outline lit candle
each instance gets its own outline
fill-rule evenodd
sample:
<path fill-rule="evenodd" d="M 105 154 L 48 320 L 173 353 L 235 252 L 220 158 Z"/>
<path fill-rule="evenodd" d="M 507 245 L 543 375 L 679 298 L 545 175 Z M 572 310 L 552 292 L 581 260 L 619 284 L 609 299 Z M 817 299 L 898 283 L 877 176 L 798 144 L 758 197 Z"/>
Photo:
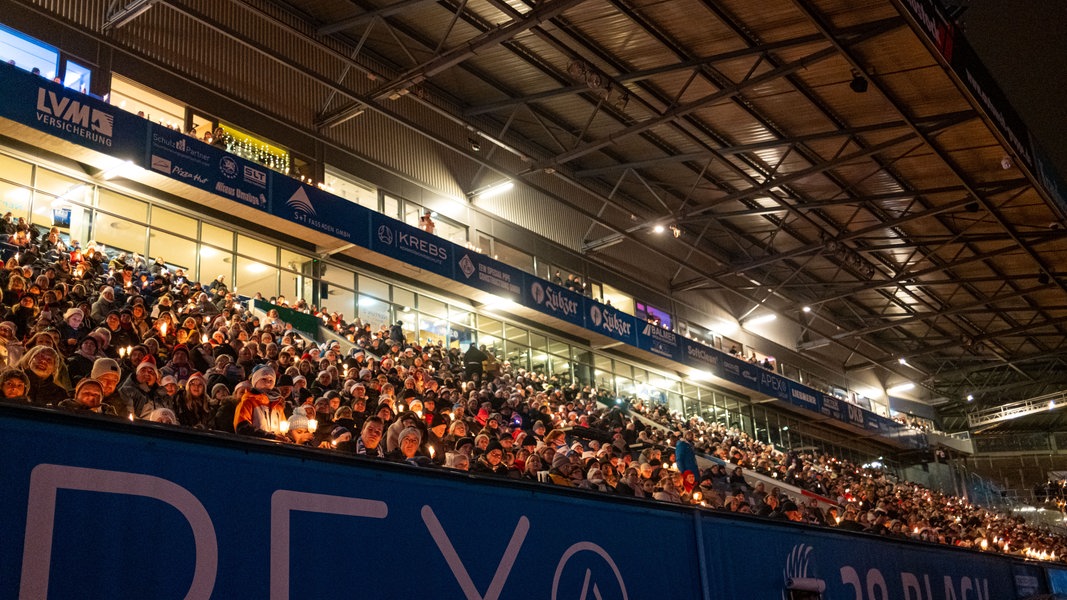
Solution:
<path fill-rule="evenodd" d="M 315 419 L 310 419 L 308 422 L 308 431 L 311 433 L 315 433 L 317 429 L 318 423 L 319 422 Z"/>
<path fill-rule="evenodd" d="M 210 323 L 211 319 L 211 317 L 209 316 L 204 316 L 203 321 L 206 324 Z"/>
<path fill-rule="evenodd" d="M 160 326 L 160 331 L 162 336 L 166 336 L 167 330 L 167 326 L 168 326 L 167 322 L 163 322 Z"/>
<path fill-rule="evenodd" d="M 429 454 L 431 459 L 435 457 L 435 450 L 433 446 L 429 446 Z"/>
<path fill-rule="evenodd" d="M 208 337 L 205 333 L 201 337 L 201 342 L 205 344 L 207 343 L 209 338 Z"/>
<path fill-rule="evenodd" d="M 118 353 L 120 359 L 124 357 L 125 353 L 125 348 L 119 348 Z"/>
<path fill-rule="evenodd" d="M 282 420 L 279 424 L 279 428 L 280 432 L 284 435 L 285 434 L 289 431 L 289 424 L 288 420 Z"/>
<path fill-rule="evenodd" d="M 134 420 L 134 415 L 131 413 L 129 413 L 128 417 L 129 421 L 133 422 Z"/>
<path fill-rule="evenodd" d="M 132 350 L 132 346 L 129 346 L 129 344 L 126 348 L 126 355 L 128 356 L 131 354 Z"/>

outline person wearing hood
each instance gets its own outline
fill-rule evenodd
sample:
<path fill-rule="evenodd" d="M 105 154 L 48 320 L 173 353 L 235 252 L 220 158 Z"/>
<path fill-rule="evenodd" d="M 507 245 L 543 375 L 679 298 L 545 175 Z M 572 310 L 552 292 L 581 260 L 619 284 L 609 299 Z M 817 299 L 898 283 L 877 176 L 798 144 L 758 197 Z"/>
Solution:
<path fill-rule="evenodd" d="M 57 367 L 59 360 L 58 352 L 48 345 L 40 345 L 31 348 L 21 360 L 19 366 L 29 379 L 30 385 L 27 395 L 31 403 L 37 406 L 55 406 L 67 398 L 68 394 L 67 390 L 56 382 Z"/>
<path fill-rule="evenodd" d="M 120 307 L 119 303 L 116 301 L 114 288 L 110 286 L 103 286 L 97 299 L 92 305 L 90 317 L 94 323 L 101 323 L 105 321 L 107 315 L 113 311 L 117 311 Z"/>
<path fill-rule="evenodd" d="M 26 352 L 25 347 L 17 336 L 17 328 L 16 324 L 10 321 L 0 322 L 0 367 L 5 366 L 15 366 Z"/>
<path fill-rule="evenodd" d="M 30 385 L 29 380 L 24 372 L 14 367 L 5 367 L 0 373 L 0 402 L 4 402 L 16 404 L 31 404 L 27 395 Z"/>
<path fill-rule="evenodd" d="M 163 374 L 173 376 L 177 382 L 186 381 L 196 369 L 190 360 L 190 352 L 187 346 L 183 344 L 178 344 L 172 349 L 170 360 L 161 370 Z"/>
<path fill-rule="evenodd" d="M 504 455 L 504 451 L 503 447 L 499 441 L 494 439 L 490 441 L 484 452 L 474 461 L 470 468 L 470 472 L 475 473 L 504 477 L 508 477 L 508 466 L 503 462 Z"/>
<path fill-rule="evenodd" d="M 283 404 L 274 388 L 276 383 L 276 373 L 269 365 L 262 365 L 254 368 L 249 379 L 250 387 L 245 391 L 238 404 L 234 419 L 234 430 L 238 435 L 242 435 L 282 440 L 286 439 L 280 433 L 281 428 L 280 423 L 285 420 Z"/>
<path fill-rule="evenodd" d="M 94 336 L 86 335 L 80 341 L 75 352 L 66 361 L 68 374 L 72 383 L 76 384 L 82 379 L 89 376 L 95 362 L 98 358 L 98 353 L 99 349 L 97 340 Z"/>
<path fill-rule="evenodd" d="M 399 436 L 400 432 L 409 427 L 414 427 L 419 430 L 420 436 L 420 441 L 425 438 L 425 425 L 415 412 L 409 410 L 401 413 L 396 419 L 388 428 L 386 434 L 386 451 L 391 452 L 399 447 Z"/>

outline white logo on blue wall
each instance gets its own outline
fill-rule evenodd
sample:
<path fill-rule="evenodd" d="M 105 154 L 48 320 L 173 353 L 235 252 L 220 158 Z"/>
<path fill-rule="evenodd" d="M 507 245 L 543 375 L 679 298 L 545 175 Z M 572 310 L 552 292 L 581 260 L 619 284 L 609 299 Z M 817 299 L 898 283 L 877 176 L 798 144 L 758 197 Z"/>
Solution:
<path fill-rule="evenodd" d="M 292 207 L 295 211 L 300 212 L 314 216 L 317 216 L 316 212 L 303 186 L 297 188 L 297 191 L 285 202 L 288 206 Z"/>
<path fill-rule="evenodd" d="M 385 225 L 380 225 L 377 231 L 377 235 L 380 242 L 386 245 L 393 245 L 393 234 L 392 229 Z"/>
<path fill-rule="evenodd" d="M 473 275 L 476 270 L 476 268 L 470 256 L 465 254 L 462 259 L 458 263 L 461 270 L 468 279 Z"/>
<path fill-rule="evenodd" d="M 603 320 L 603 315 L 601 309 L 597 306 L 594 305 L 590 307 L 590 317 L 593 324 L 598 327 L 600 326 Z"/>
<path fill-rule="evenodd" d="M 813 547 L 805 544 L 796 544 L 787 557 L 783 570 L 783 583 L 787 585 L 790 580 L 815 578 L 814 560 L 812 556 L 813 551 Z M 789 596 L 787 591 L 783 590 L 783 600 L 788 600 Z"/>
<path fill-rule="evenodd" d="M 220 159 L 219 164 L 220 171 L 222 175 L 230 179 L 236 179 L 238 172 L 238 166 L 236 161 L 230 156 L 225 156 Z"/>
<path fill-rule="evenodd" d="M 545 294 L 543 286 L 539 282 L 534 282 L 531 286 L 531 294 L 534 300 L 538 304 L 543 304 L 545 298 Z"/>

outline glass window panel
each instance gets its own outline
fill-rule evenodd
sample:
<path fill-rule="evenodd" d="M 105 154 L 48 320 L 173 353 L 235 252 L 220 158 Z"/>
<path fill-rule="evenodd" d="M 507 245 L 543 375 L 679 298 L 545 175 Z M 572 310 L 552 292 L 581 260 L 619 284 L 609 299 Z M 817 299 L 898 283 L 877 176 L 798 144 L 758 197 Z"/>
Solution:
<path fill-rule="evenodd" d="M 447 316 L 447 307 L 444 303 L 424 295 L 419 295 L 418 302 L 418 307 L 420 312 L 438 317 L 443 317 Z"/>
<path fill-rule="evenodd" d="M 298 273 L 304 274 L 303 265 L 312 260 L 310 257 L 288 250 L 284 248 L 280 248 L 280 252 L 281 260 L 280 264 L 283 270 L 286 269 Z M 354 283 L 354 279 L 349 281 L 347 287 L 353 287 Z"/>
<path fill-rule="evenodd" d="M 508 323 L 505 324 L 504 334 L 505 338 L 510 341 L 518 342 L 524 345 L 528 344 L 528 330 Z"/>
<path fill-rule="evenodd" d="M 398 217 L 400 208 L 400 201 L 395 197 L 386 194 L 383 198 L 383 206 L 382 213 L 389 216 L 396 218 Z"/>
<path fill-rule="evenodd" d="M 613 307 L 628 314 L 634 314 L 634 301 L 632 297 L 609 285 L 605 284 L 602 287 L 602 296 L 605 303 L 610 302 Z"/>
<path fill-rule="evenodd" d="M 63 232 L 67 234 L 67 242 L 76 241 L 83 242 L 90 239 L 91 213 L 91 209 L 70 205 L 71 212 L 70 227 Z M 82 247 L 85 247 L 83 243 Z"/>
<path fill-rule="evenodd" d="M 229 270 L 220 273 L 204 272 L 196 273 L 196 242 L 157 229 L 153 229 L 149 235 L 149 246 L 148 255 L 153 261 L 158 257 L 162 257 L 169 266 L 183 268 L 187 274 L 199 281 L 207 282 L 221 274 L 226 276 L 227 283 L 231 282 Z"/>
<path fill-rule="evenodd" d="M 66 87 L 84 93 L 89 90 L 91 81 L 91 69 L 73 61 L 67 60 L 66 65 L 65 74 L 63 84 Z"/>
<path fill-rule="evenodd" d="M 571 368 L 570 363 L 566 358 L 553 355 L 550 355 L 550 373 L 560 378 L 561 382 L 569 382 L 570 380 Z"/>
<path fill-rule="evenodd" d="M 278 296 L 278 269 L 272 265 L 238 256 L 237 261 L 237 271 L 235 284 L 239 286 L 246 295 L 253 295 L 258 292 L 266 298 Z"/>
<path fill-rule="evenodd" d="M 61 196 L 82 185 L 82 182 L 70 177 L 42 168 L 37 168 L 35 187 L 39 190 L 43 191 L 54 196 Z"/>
<path fill-rule="evenodd" d="M 99 208 L 108 212 L 141 222 L 147 222 L 147 215 L 148 203 L 104 189 L 100 189 L 98 204 Z"/>
<path fill-rule="evenodd" d="M 290 299 L 294 300 L 305 299 L 311 296 L 310 291 L 311 291 L 312 279 L 305 277 L 302 273 L 293 271 L 286 269 L 280 269 L 280 294 Z M 343 314 L 350 315 L 354 307 L 350 302 L 350 305 Z M 330 295 L 331 301 L 334 297 L 332 289 Z M 283 264 L 287 264 L 284 257 L 283 258 Z M 340 306 L 340 302 L 336 303 L 330 303 Z"/>
<path fill-rule="evenodd" d="M 509 265 L 520 269 L 526 272 L 533 273 L 533 259 L 532 255 L 521 251 L 497 240 L 494 240 L 493 248 L 494 258 Z"/>
<path fill-rule="evenodd" d="M 495 338 L 501 337 L 503 333 L 502 324 L 500 321 L 484 316 L 479 316 L 479 330 L 486 334 Z"/>
<path fill-rule="evenodd" d="M 323 309 L 328 309 L 329 313 L 338 312 L 348 321 L 354 315 L 356 294 L 353 290 L 325 282 L 322 286 L 320 293 L 319 306 Z"/>
<path fill-rule="evenodd" d="M 460 324 L 453 322 L 450 325 L 450 330 L 448 344 L 449 348 L 458 348 L 464 350 L 468 348 L 470 344 L 474 342 L 474 330 L 470 327 L 464 324 Z"/>
<path fill-rule="evenodd" d="M 521 368 L 528 368 L 529 350 L 527 346 L 508 341 L 505 346 L 504 360 L 510 362 L 513 370 Z"/>
<path fill-rule="evenodd" d="M 414 227 L 419 227 L 419 219 L 423 213 L 423 208 L 416 203 L 409 201 L 405 201 L 403 204 L 403 222 Z"/>
<path fill-rule="evenodd" d="M 0 182 L 0 210 L 2 213 L 11 212 L 15 220 L 21 217 L 25 218 L 28 213 L 30 204 L 31 192 L 28 188 Z"/>
<path fill-rule="evenodd" d="M 530 370 L 543 375 L 548 373 L 548 355 L 542 351 L 532 348 L 530 355 Z"/>
<path fill-rule="evenodd" d="M 487 352 L 499 358 L 503 354 L 502 339 L 496 336 L 483 333 L 479 333 L 478 338 L 478 345 L 486 347 Z"/>
<path fill-rule="evenodd" d="M 413 310 L 416 306 L 416 296 L 414 292 L 410 290 L 396 286 L 393 286 L 393 303 Z"/>
<path fill-rule="evenodd" d="M 389 321 L 390 325 L 396 322 L 402 323 L 402 330 L 407 341 L 414 340 L 416 329 L 418 325 L 418 314 L 408 307 L 406 312 L 403 306 L 393 304 L 393 315 L 396 315 L 395 320 Z"/>
<path fill-rule="evenodd" d="M 50 79 L 54 77 L 59 63 L 59 54 L 57 49 L 23 33 L 0 24 L 0 56 L 6 63 L 9 59 L 17 66 L 28 71 L 36 68 L 40 70 L 41 75 Z"/>
<path fill-rule="evenodd" d="M 613 371 L 611 358 L 601 354 L 595 352 L 594 357 L 594 366 L 599 370 L 607 372 L 611 372 Z"/>
<path fill-rule="evenodd" d="M 555 339 L 550 338 L 548 344 L 548 351 L 553 354 L 564 356 L 569 355 L 569 346 L 565 343 Z"/>
<path fill-rule="evenodd" d="M 474 319 L 474 313 L 467 311 L 455 306 L 449 306 L 448 315 L 450 321 L 457 324 L 462 324 L 466 326 L 472 326 Z"/>
<path fill-rule="evenodd" d="M 134 114 L 139 113 L 145 118 L 157 123 L 172 127 L 176 125 L 181 129 L 184 123 L 185 106 L 145 86 L 117 74 L 113 74 L 111 83 L 110 102 L 126 111 Z"/>
<path fill-rule="evenodd" d="M 424 314 L 419 312 L 419 335 L 421 340 L 436 342 L 440 340 L 447 340 L 449 336 L 449 324 L 446 319 Z"/>
<path fill-rule="evenodd" d="M 31 164 L 26 162 L 2 155 L 0 155 L 0 179 L 4 179 L 14 183 L 19 183 L 25 185 L 31 185 L 32 181 L 33 168 Z"/>
<path fill-rule="evenodd" d="M 363 321 L 371 324 L 373 330 L 377 330 L 378 326 L 390 323 L 390 315 L 389 304 L 372 297 L 360 294 L 358 298 L 358 315 Z"/>
<path fill-rule="evenodd" d="M 212 247 L 202 244 L 199 250 L 199 255 L 200 267 L 199 272 L 203 281 L 202 274 L 214 273 L 215 275 L 222 274 L 227 275 L 226 280 L 231 282 L 231 291 L 238 293 L 240 282 L 235 281 L 233 271 L 233 257 L 231 253 Z M 255 295 L 256 290 L 252 289 L 242 290 L 239 293 L 247 297 L 251 297 Z"/>
<path fill-rule="evenodd" d="M 352 289 L 355 283 L 355 272 L 336 265 L 328 264 L 322 264 L 320 267 L 323 279 L 329 283 L 345 288 Z"/>
<path fill-rule="evenodd" d="M 378 193 L 372 187 L 359 182 L 331 166 L 327 166 L 325 180 L 327 191 L 372 210 L 376 212 L 379 210 Z"/>
<path fill-rule="evenodd" d="M 248 257 L 253 257 L 259 261 L 272 266 L 276 265 L 277 250 L 276 246 L 244 235 L 238 235 L 238 253 Z"/>
<path fill-rule="evenodd" d="M 466 245 L 468 240 L 467 227 L 443 217 L 439 216 L 435 213 L 433 217 L 435 224 L 435 234 L 441 237 L 459 245 Z"/>
<path fill-rule="evenodd" d="M 375 278 L 360 274 L 358 278 L 358 289 L 361 294 L 367 294 L 375 296 L 381 299 L 390 299 L 390 288 L 389 284 Z"/>
<path fill-rule="evenodd" d="M 543 352 L 547 350 L 547 338 L 543 335 L 533 332 L 529 333 L 530 341 L 530 347 L 536 351 Z"/>
<path fill-rule="evenodd" d="M 197 113 L 192 114 L 191 132 L 193 136 L 210 144 L 212 134 L 214 129 L 214 119 Z"/>
<path fill-rule="evenodd" d="M 232 251 L 234 243 L 233 238 L 233 232 L 205 222 L 201 227 L 201 241 L 206 244 L 228 251 Z"/>
<path fill-rule="evenodd" d="M 197 234 L 197 220 L 193 218 L 168 210 L 158 206 L 152 206 L 151 211 L 151 225 L 155 228 L 159 228 L 191 238 L 195 238 Z"/>
<path fill-rule="evenodd" d="M 120 251 L 144 254 L 147 228 L 134 222 L 104 214 L 97 213 L 93 235 L 93 239 L 99 244 L 103 244 L 108 247 L 106 253 L 110 256 Z"/>

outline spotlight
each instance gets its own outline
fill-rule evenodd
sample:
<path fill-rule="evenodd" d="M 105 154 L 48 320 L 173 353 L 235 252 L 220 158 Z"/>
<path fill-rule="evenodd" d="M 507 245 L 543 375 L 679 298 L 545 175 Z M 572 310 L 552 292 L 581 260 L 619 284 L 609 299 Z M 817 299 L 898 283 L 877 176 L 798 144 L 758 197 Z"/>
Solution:
<path fill-rule="evenodd" d="M 866 78 L 857 72 L 853 72 L 853 77 L 849 85 L 850 89 L 856 93 L 865 93 L 868 91 L 869 83 Z"/>
<path fill-rule="evenodd" d="M 480 152 L 481 148 L 480 141 L 475 137 L 469 137 L 468 140 L 470 148 L 473 152 Z"/>
<path fill-rule="evenodd" d="M 664 232 L 665 228 L 663 225 L 656 224 L 653 228 L 653 232 L 659 234 Z"/>

